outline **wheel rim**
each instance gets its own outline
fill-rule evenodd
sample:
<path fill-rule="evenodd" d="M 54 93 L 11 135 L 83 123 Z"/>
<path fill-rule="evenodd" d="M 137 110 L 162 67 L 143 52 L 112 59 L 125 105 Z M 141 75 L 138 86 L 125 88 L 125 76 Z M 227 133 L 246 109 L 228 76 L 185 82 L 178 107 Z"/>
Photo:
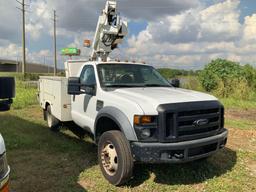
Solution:
<path fill-rule="evenodd" d="M 101 158 L 103 167 L 108 175 L 112 176 L 116 174 L 118 167 L 118 158 L 116 150 L 114 145 L 110 142 L 109 142 L 104 145 L 104 146 L 101 153 Z"/>

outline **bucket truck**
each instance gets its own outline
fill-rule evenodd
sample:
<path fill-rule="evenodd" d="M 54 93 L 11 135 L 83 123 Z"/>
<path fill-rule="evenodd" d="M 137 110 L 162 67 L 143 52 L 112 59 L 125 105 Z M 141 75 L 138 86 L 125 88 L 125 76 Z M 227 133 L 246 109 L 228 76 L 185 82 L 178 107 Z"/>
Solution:
<path fill-rule="evenodd" d="M 71 121 L 92 134 L 95 143 L 98 147 L 98 161 L 103 175 L 112 185 L 122 185 L 133 176 L 134 162 L 153 163 L 183 163 L 209 157 L 224 147 L 227 141 L 228 132 L 224 127 L 224 109 L 222 104 L 213 96 L 203 93 L 179 88 L 177 81 L 170 82 L 160 75 L 156 69 L 149 65 L 141 63 L 112 61 L 109 57 L 111 53 L 123 40 L 127 33 L 127 22 L 123 21 L 117 11 L 117 2 L 113 0 L 107 0 L 105 8 L 99 18 L 92 48 L 92 56 L 87 60 L 69 60 L 65 64 L 66 77 L 41 77 L 39 83 L 39 96 L 40 104 L 43 109 L 44 117 L 51 129 L 55 131 L 59 130 L 61 124 Z"/>

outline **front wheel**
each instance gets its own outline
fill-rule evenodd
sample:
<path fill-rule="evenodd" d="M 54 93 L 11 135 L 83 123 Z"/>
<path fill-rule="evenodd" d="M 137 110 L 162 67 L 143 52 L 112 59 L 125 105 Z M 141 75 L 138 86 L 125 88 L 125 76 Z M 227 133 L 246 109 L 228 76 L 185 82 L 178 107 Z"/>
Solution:
<path fill-rule="evenodd" d="M 100 137 L 98 149 L 98 158 L 101 170 L 105 178 L 112 184 L 116 186 L 122 185 L 123 184 L 129 180 L 132 176 L 133 170 L 133 160 L 129 143 L 123 134 L 119 131 L 110 131 L 106 132 Z"/>

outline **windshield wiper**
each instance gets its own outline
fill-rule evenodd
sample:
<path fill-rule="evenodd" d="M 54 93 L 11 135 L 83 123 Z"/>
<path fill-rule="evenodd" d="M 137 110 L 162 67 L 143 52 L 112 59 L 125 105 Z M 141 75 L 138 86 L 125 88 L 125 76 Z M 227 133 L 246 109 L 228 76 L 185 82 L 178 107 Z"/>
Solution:
<path fill-rule="evenodd" d="M 139 87 L 144 87 L 140 85 L 131 85 L 119 84 L 117 85 L 107 85 L 104 87 L 111 88 L 126 88 Z"/>
<path fill-rule="evenodd" d="M 143 86 L 148 87 L 171 87 L 171 85 L 167 85 L 153 84 L 146 84 Z"/>

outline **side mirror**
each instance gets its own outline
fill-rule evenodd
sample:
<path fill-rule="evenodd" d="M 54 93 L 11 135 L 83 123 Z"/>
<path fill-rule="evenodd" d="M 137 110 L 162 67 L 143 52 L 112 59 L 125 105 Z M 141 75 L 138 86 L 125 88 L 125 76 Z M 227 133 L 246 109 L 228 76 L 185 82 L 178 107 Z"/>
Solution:
<path fill-rule="evenodd" d="M 176 88 L 179 88 L 180 86 L 180 80 L 178 79 L 175 79 L 171 80 L 171 85 Z"/>
<path fill-rule="evenodd" d="M 68 94 L 71 95 L 78 95 L 85 94 L 93 96 L 97 95 L 96 94 L 96 85 L 87 85 L 81 84 L 80 79 L 81 78 L 75 77 L 70 77 L 68 80 Z"/>
<path fill-rule="evenodd" d="M 82 94 L 81 89 L 80 78 L 78 77 L 70 77 L 68 80 L 68 94 L 71 95 L 78 95 Z"/>

